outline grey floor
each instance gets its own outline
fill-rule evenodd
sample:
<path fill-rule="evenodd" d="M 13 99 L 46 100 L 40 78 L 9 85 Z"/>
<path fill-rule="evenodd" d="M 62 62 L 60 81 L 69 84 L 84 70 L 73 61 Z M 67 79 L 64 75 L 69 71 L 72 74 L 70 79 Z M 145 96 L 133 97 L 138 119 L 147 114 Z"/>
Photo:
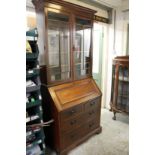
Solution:
<path fill-rule="evenodd" d="M 114 113 L 110 112 L 108 111 L 110 110 L 102 109 L 101 115 L 101 119 L 102 133 L 99 134 L 92 137 L 82 144 L 77 147 L 71 151 L 70 151 L 68 155 L 128 155 L 129 153 L 129 120 L 128 116 L 121 114 L 116 114 L 117 118 L 117 120 L 116 121 L 112 120 L 113 114 Z M 46 153 L 47 151 L 46 155 L 56 155 L 56 153 L 47 148 Z"/>

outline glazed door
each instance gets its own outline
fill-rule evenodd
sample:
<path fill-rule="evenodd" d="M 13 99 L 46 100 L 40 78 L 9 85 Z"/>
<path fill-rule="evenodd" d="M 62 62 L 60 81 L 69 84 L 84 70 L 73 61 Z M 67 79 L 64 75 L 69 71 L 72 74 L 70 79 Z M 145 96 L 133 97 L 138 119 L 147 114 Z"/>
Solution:
<path fill-rule="evenodd" d="M 75 33 L 74 44 L 74 49 L 73 53 L 74 57 L 73 63 L 74 61 L 74 77 L 75 79 L 79 79 L 87 77 L 91 75 L 91 37 L 92 31 L 91 20 L 83 19 L 79 17 L 75 17 Z"/>
<path fill-rule="evenodd" d="M 47 69 L 48 79 L 48 83 L 52 83 L 52 82 L 56 83 L 69 80 L 71 79 L 71 63 L 70 59 L 71 55 L 70 40 L 70 16 L 66 13 L 60 13 L 57 11 L 56 13 L 53 9 L 52 11 L 48 10 L 47 11 L 46 15 L 47 29 L 47 47 L 48 47 L 46 59 L 47 59 Z"/>
<path fill-rule="evenodd" d="M 93 77 L 99 87 L 100 89 L 101 87 L 102 71 L 102 60 L 103 44 L 103 26 L 100 24 L 94 23 L 94 27 L 93 40 Z"/>

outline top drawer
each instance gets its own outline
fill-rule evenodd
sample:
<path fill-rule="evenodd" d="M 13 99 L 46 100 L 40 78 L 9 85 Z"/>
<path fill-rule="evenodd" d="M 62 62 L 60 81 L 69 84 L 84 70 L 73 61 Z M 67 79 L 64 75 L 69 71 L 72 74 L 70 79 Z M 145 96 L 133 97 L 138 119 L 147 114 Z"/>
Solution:
<path fill-rule="evenodd" d="M 73 107 L 61 112 L 61 121 L 68 120 L 66 119 L 71 119 L 73 117 L 78 115 L 83 112 L 83 104 L 79 104 L 81 105 L 75 106 Z"/>
<path fill-rule="evenodd" d="M 85 110 L 88 110 L 92 108 L 94 109 L 95 108 L 100 107 L 101 102 L 100 104 L 100 98 L 96 98 L 96 99 L 90 101 L 85 104 Z"/>

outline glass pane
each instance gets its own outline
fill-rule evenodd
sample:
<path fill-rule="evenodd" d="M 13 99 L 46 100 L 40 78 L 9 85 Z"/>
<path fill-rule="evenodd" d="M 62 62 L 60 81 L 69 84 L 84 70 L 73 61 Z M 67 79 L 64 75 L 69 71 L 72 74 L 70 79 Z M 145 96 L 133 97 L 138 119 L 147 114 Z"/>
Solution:
<path fill-rule="evenodd" d="M 70 78 L 70 71 L 61 71 L 61 68 L 59 67 L 51 67 L 53 68 L 48 68 L 48 72 L 50 75 L 50 79 L 51 81 L 62 80 L 66 80 Z"/>
<path fill-rule="evenodd" d="M 49 74 L 50 72 L 51 81 L 69 79 L 70 77 L 70 40 L 69 21 L 69 17 L 63 14 L 51 12 L 48 12 L 48 65 L 50 69 Z"/>
<path fill-rule="evenodd" d="M 99 73 L 99 57 L 100 47 L 101 47 L 100 45 L 101 41 L 100 43 L 101 37 L 100 31 L 96 31 L 94 30 L 93 45 L 93 73 Z"/>
<path fill-rule="evenodd" d="M 89 20 L 78 18 L 76 18 L 76 25 L 75 42 L 75 47 L 74 56 L 75 66 L 75 70 L 76 78 L 80 78 L 80 76 L 84 76 L 88 74 L 90 74 L 91 73 L 86 70 L 90 68 L 90 52 L 91 36 L 91 21 Z"/>
<path fill-rule="evenodd" d="M 90 69 L 83 69 L 79 70 L 77 68 L 75 72 L 76 78 L 82 78 L 82 76 L 84 76 L 88 74 L 90 74 Z"/>
<path fill-rule="evenodd" d="M 117 104 L 117 108 L 124 111 L 128 112 L 129 108 L 129 87 L 128 76 L 129 76 L 128 72 L 128 68 L 124 66 L 120 66 L 119 69 L 119 76 L 118 89 L 118 93 Z"/>

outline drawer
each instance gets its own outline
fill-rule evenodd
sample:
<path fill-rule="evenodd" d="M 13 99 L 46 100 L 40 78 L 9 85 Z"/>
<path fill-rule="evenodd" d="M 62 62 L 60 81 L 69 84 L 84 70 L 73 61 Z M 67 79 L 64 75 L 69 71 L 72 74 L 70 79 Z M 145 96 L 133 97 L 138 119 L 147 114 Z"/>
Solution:
<path fill-rule="evenodd" d="M 62 138 L 62 149 L 63 149 L 72 144 L 78 140 L 82 137 L 83 137 L 84 133 L 83 127 L 79 127 L 79 128 L 69 133 L 63 135 Z"/>
<path fill-rule="evenodd" d="M 61 121 L 64 121 L 68 119 L 72 119 L 72 117 L 77 116 L 81 113 L 83 112 L 83 104 L 80 105 L 76 106 L 75 106 L 66 110 L 61 112 Z"/>
<path fill-rule="evenodd" d="M 61 122 L 60 127 L 61 125 L 61 130 L 64 132 L 72 131 L 72 130 L 76 129 L 76 128 L 81 126 L 85 121 L 86 116 L 85 118 L 84 115 L 80 115 L 80 116 L 75 117 L 71 119 L 67 120 L 63 122 Z"/>
<path fill-rule="evenodd" d="M 100 107 L 101 101 L 100 103 L 100 98 L 98 98 L 93 100 L 92 100 L 86 103 L 85 106 L 85 110 L 93 109 L 97 107 Z"/>
<path fill-rule="evenodd" d="M 92 120 L 87 122 L 85 125 L 85 132 L 86 134 L 90 132 L 98 127 L 99 127 L 100 122 L 99 119 L 100 121 L 99 117 L 96 117 L 96 118 Z"/>
<path fill-rule="evenodd" d="M 100 115 L 100 107 L 99 106 L 97 107 L 93 109 L 93 108 L 86 111 L 85 114 L 85 118 L 88 120 L 90 120 L 96 117 L 99 117 Z"/>

